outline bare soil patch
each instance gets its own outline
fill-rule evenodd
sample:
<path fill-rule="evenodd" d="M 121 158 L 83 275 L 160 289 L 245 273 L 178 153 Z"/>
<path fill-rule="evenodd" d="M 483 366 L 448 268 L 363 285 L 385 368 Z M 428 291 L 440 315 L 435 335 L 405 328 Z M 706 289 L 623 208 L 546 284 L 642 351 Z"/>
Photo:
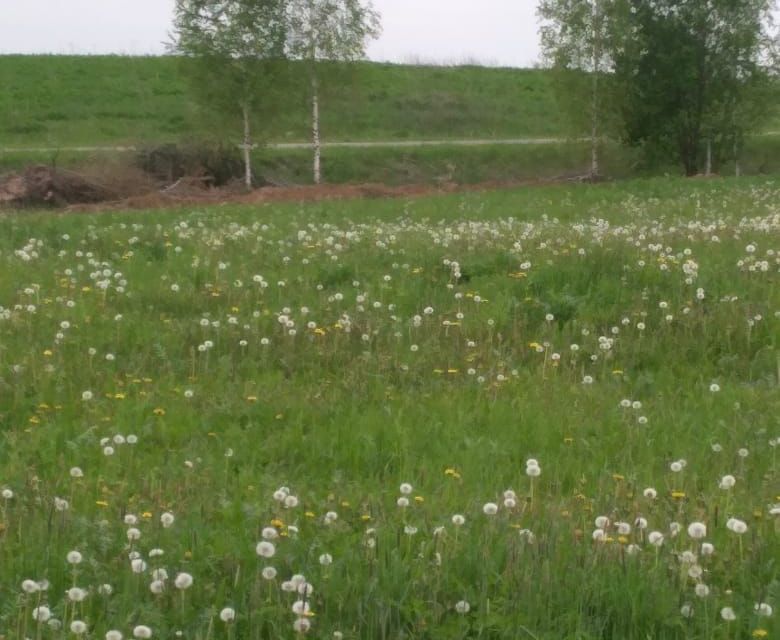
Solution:
<path fill-rule="evenodd" d="M 409 184 L 394 186 L 379 183 L 357 184 L 334 184 L 295 186 L 265 186 L 247 192 L 238 180 L 216 188 L 210 175 L 184 176 L 167 185 L 155 180 L 146 172 L 125 167 L 92 167 L 79 173 L 42 166 L 32 166 L 21 172 L 0 176 L 0 207 L 19 208 L 35 208 L 48 207 L 77 212 L 96 212 L 104 210 L 139 209 L 153 209 L 225 204 L 256 204 L 272 202 L 304 202 L 339 199 L 416 197 L 432 194 L 490 190 L 580 181 L 580 176 L 501 182 L 495 181 L 464 185 L 440 180 L 435 184 Z"/>

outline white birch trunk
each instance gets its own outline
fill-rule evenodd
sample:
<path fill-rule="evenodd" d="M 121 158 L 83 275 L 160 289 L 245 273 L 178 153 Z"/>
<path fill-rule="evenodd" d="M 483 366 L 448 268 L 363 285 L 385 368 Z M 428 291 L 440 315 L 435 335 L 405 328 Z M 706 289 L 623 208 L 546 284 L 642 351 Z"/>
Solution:
<path fill-rule="evenodd" d="M 242 146 L 245 169 L 245 177 L 244 175 L 245 186 L 247 190 L 252 190 L 252 184 L 251 151 L 252 147 L 251 140 L 250 120 L 249 115 L 249 106 L 245 103 L 242 107 L 243 113 L 244 137 Z"/>
<path fill-rule="evenodd" d="M 313 176 L 314 184 L 321 184 L 321 151 L 320 128 L 319 106 L 318 93 L 318 82 L 316 77 L 313 73 L 311 81 L 312 97 L 312 141 L 314 157 L 313 158 Z"/>
<path fill-rule="evenodd" d="M 592 111 L 591 136 L 591 168 L 590 172 L 592 177 L 599 176 L 599 164 L 598 141 L 599 134 L 598 119 L 598 79 L 597 72 L 594 72 L 593 79 Z"/>
<path fill-rule="evenodd" d="M 592 7 L 593 53 L 592 87 L 591 104 L 591 168 L 590 172 L 592 177 L 598 176 L 599 172 L 599 157 L 598 148 L 599 126 L 599 80 L 601 49 L 601 30 L 599 10 L 599 0 L 594 0 Z"/>

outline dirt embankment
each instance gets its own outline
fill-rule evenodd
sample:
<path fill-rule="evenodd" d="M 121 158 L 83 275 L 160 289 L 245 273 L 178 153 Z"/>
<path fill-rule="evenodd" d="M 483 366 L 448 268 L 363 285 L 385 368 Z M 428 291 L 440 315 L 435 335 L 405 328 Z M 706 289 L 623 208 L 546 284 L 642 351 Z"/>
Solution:
<path fill-rule="evenodd" d="M 338 184 L 295 186 L 266 186 L 247 192 L 241 184 L 234 182 L 222 187 L 214 187 L 209 177 L 184 177 L 167 186 L 141 176 L 89 176 L 44 166 L 32 166 L 21 172 L 0 176 L 0 208 L 36 208 L 47 207 L 86 212 L 125 209 L 149 209 L 229 203 L 242 204 L 294 201 L 315 201 L 333 199 L 411 197 L 432 194 L 507 188 L 569 182 L 580 178 L 565 177 L 548 180 L 533 180 L 502 182 L 492 182 L 464 185 L 449 182 L 434 184 L 414 184 L 395 186 L 380 184 Z"/>

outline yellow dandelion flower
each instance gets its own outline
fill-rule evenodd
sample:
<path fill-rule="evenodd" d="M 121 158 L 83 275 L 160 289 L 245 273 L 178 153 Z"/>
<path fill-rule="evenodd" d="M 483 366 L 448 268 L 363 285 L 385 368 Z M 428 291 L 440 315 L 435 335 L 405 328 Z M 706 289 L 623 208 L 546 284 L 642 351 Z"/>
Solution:
<path fill-rule="evenodd" d="M 99 500 L 94 503 L 98 506 L 104 508 L 109 506 L 109 502 L 103 500 Z"/>
<path fill-rule="evenodd" d="M 752 637 L 757 638 L 763 638 L 768 637 L 768 631 L 762 628 L 758 628 L 754 630 L 753 630 L 751 634 Z"/>
<path fill-rule="evenodd" d="M 147 519 L 151 519 L 153 515 L 152 512 L 148 511 L 145 511 L 141 514 L 143 518 Z"/>
<path fill-rule="evenodd" d="M 54 354 L 53 353 L 51 350 L 47 349 L 45 351 L 44 349 L 43 355 L 46 357 L 50 357 Z"/>
<path fill-rule="evenodd" d="M 674 499 L 683 499 L 686 497 L 686 493 L 682 491 L 672 491 L 670 496 Z"/>
<path fill-rule="evenodd" d="M 166 413 L 165 409 L 161 408 L 162 407 L 158 407 L 153 410 L 153 414 L 160 417 L 164 416 Z"/>
<path fill-rule="evenodd" d="M 303 514 L 308 518 L 315 518 L 316 516 L 314 512 L 310 511 L 307 511 Z"/>
<path fill-rule="evenodd" d="M 613 481 L 614 479 L 617 483 L 618 482 L 622 481 L 626 478 L 621 474 L 613 474 Z"/>
<path fill-rule="evenodd" d="M 281 528 L 285 526 L 284 522 L 280 519 L 276 518 L 271 520 L 270 524 L 275 527 L 277 528 Z"/>
<path fill-rule="evenodd" d="M 424 497 L 419 495 L 414 497 L 414 501 L 417 503 L 423 503 L 424 501 Z"/>
<path fill-rule="evenodd" d="M 256 402 L 257 400 L 257 396 L 251 395 L 250 395 L 246 397 L 246 400 L 249 402 Z"/>
<path fill-rule="evenodd" d="M 340 503 L 343 508 L 348 508 L 351 506 L 349 502 L 347 501 L 343 501 Z"/>
<path fill-rule="evenodd" d="M 371 519 L 371 515 L 367 514 L 363 514 L 362 516 L 361 514 L 361 520 L 365 522 L 370 521 Z"/>

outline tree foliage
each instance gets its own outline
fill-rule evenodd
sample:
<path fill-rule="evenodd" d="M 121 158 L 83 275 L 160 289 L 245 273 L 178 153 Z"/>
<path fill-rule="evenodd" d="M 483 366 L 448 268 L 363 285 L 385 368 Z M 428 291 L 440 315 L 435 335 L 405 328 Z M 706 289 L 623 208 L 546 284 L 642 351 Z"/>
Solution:
<path fill-rule="evenodd" d="M 349 62 L 364 57 L 367 40 L 378 36 L 380 31 L 379 18 L 370 1 L 358 0 L 289 0 L 287 14 L 287 56 L 303 62 L 309 75 L 310 85 L 312 140 L 314 153 L 313 166 L 313 176 L 315 184 L 321 182 L 320 117 L 321 75 L 318 68 L 321 61 Z M 331 81 L 339 77 L 331 73 Z M 331 66 L 332 71 L 339 68 Z"/>
<path fill-rule="evenodd" d="M 600 139 L 605 129 L 611 129 L 611 108 L 613 101 L 609 99 L 610 86 L 608 82 L 612 64 L 611 50 L 610 46 L 613 14 L 610 10 L 612 0 L 541 0 L 538 10 L 539 15 L 543 22 L 540 35 L 543 54 L 554 70 L 556 92 L 573 133 L 579 136 L 589 128 L 591 141 L 591 174 L 596 175 L 599 171 L 598 152 Z"/>
<path fill-rule="evenodd" d="M 249 151 L 252 147 L 253 131 L 266 127 L 271 120 L 278 95 L 282 88 L 278 83 L 285 76 L 284 65 L 287 36 L 286 0 L 175 0 L 174 41 L 170 47 L 171 51 L 182 56 L 183 69 L 197 97 L 217 117 L 218 129 L 241 130 L 245 164 L 245 180 L 248 188 L 252 181 Z"/>
<path fill-rule="evenodd" d="M 770 29 L 773 1 L 766 0 L 623 0 L 617 7 L 622 16 L 623 28 L 614 48 L 615 76 L 623 97 L 621 108 L 625 139 L 631 144 L 644 146 L 651 156 L 675 155 L 688 176 L 701 171 L 709 147 L 713 151 L 716 163 L 734 155 L 746 134 L 757 127 L 766 111 L 774 44 Z"/>
<path fill-rule="evenodd" d="M 605 102 L 616 115 L 620 137 L 628 144 L 642 148 L 648 161 L 678 161 L 689 175 L 699 172 L 711 150 L 715 164 L 736 156 L 746 134 L 758 126 L 772 96 L 771 72 L 777 41 L 771 30 L 774 0 L 540 0 L 539 12 L 545 22 L 541 30 L 543 49 L 554 66 L 569 79 L 567 99 L 573 113 L 586 111 L 583 100 L 587 93 L 585 78 L 607 82 L 610 90 L 600 98 L 603 119 Z"/>

